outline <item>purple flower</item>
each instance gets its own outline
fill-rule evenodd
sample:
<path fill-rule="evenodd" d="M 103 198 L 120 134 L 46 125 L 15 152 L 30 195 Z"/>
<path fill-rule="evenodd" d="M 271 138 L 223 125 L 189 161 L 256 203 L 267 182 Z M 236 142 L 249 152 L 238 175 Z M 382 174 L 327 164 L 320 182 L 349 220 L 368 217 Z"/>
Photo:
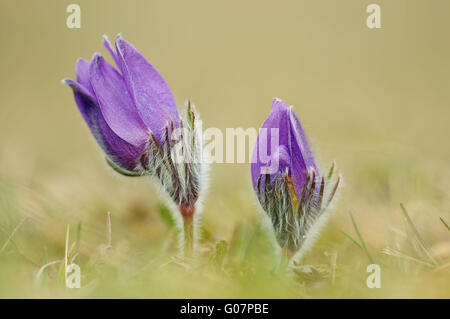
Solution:
<path fill-rule="evenodd" d="M 300 122 L 291 107 L 287 107 L 284 101 L 274 98 L 272 104 L 271 113 L 263 125 L 257 140 L 253 154 L 251 169 L 253 186 L 260 204 L 272 223 L 276 238 L 282 248 L 293 253 L 300 250 L 312 232 L 316 223 L 332 200 L 339 185 L 340 176 L 331 188 L 328 186 L 334 172 L 334 163 L 326 176 L 322 175 L 318 168 L 307 139 Z"/>
<path fill-rule="evenodd" d="M 188 101 L 186 119 L 181 119 L 171 92 L 164 79 L 145 57 L 119 35 L 116 39 L 114 49 L 105 35 L 104 44 L 115 62 L 115 67 L 108 63 L 100 54 L 95 53 L 91 61 L 79 59 L 76 65 L 76 81 L 66 79 L 62 82 L 72 88 L 77 106 L 94 137 L 106 155 L 107 162 L 119 173 L 129 176 L 149 175 L 156 178 L 167 195 L 169 206 L 183 216 L 185 224 L 185 240 L 188 249 L 193 250 L 193 220 L 199 200 L 205 188 L 206 174 L 207 169 L 202 160 L 203 137 L 197 128 L 201 127 L 199 117 L 193 105 Z"/>
<path fill-rule="evenodd" d="M 62 81 L 73 89 L 75 100 L 82 115 L 96 140 L 107 156 L 108 162 L 122 169 L 124 173 L 132 174 L 138 172 L 141 158 L 151 131 L 161 143 L 165 126 L 172 122 L 178 125 L 180 119 L 172 93 L 164 79 L 145 57 L 119 35 L 115 40 L 115 51 L 105 35 L 104 44 L 115 62 L 116 67 L 109 64 L 100 54 L 96 53 L 90 62 L 83 59 L 78 60 L 76 66 L 76 81 L 66 79 Z"/>

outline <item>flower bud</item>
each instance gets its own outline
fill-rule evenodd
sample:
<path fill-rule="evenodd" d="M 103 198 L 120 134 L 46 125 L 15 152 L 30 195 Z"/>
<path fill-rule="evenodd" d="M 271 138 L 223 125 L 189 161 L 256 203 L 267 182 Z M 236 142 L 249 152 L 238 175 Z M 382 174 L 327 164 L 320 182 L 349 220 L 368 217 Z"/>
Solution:
<path fill-rule="evenodd" d="M 271 223 L 278 244 L 290 255 L 294 254 L 309 247 L 324 221 L 326 209 L 332 201 L 340 182 L 340 176 L 333 180 L 335 168 L 334 163 L 326 177 L 319 170 L 302 127 L 291 107 L 287 107 L 281 99 L 273 99 L 271 113 L 263 125 L 257 140 L 253 154 L 251 170 L 253 186 L 259 203 Z"/>

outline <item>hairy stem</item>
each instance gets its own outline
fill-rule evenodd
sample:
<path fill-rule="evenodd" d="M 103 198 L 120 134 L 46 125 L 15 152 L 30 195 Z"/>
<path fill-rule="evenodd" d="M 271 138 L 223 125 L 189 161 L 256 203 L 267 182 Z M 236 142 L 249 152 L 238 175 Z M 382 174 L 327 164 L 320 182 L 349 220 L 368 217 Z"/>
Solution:
<path fill-rule="evenodd" d="M 195 207 L 190 204 L 181 204 L 180 207 L 180 211 L 183 218 L 184 242 L 184 257 L 189 258 L 193 257 L 194 251 L 194 219 Z"/>
<path fill-rule="evenodd" d="M 186 258 L 190 258 L 193 256 L 194 248 L 194 216 L 192 215 L 183 215 L 183 219 L 184 239 L 184 257 Z"/>

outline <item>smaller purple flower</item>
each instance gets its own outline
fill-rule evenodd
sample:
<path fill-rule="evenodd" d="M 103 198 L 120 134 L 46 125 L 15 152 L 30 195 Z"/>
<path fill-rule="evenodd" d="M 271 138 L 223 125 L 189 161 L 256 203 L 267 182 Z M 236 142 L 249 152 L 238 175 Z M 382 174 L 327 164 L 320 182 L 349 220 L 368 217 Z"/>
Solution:
<path fill-rule="evenodd" d="M 290 107 L 286 106 L 285 101 L 275 98 L 272 103 L 271 113 L 263 125 L 257 140 L 253 154 L 251 169 L 253 186 L 262 209 L 270 220 L 278 243 L 290 256 L 303 248 L 310 246 L 314 234 L 322 223 L 319 218 L 325 216 L 324 212 L 331 202 L 339 186 L 340 176 L 332 184 L 335 168 L 334 162 L 326 176 L 322 175 L 319 170 L 305 134 L 299 120 Z"/>

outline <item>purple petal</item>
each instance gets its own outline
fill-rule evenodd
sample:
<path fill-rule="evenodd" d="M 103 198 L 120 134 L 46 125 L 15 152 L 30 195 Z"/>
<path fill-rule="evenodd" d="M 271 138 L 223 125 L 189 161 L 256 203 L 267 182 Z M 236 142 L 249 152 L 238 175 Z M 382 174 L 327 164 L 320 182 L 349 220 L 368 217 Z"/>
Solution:
<path fill-rule="evenodd" d="M 90 94 L 88 89 L 81 84 L 74 81 L 70 79 L 63 79 L 63 83 L 71 88 L 72 88 L 74 94 L 74 98 L 81 114 L 86 122 L 89 128 L 94 125 L 94 121 L 92 119 L 92 114 L 98 108 L 96 99 Z"/>
<path fill-rule="evenodd" d="M 291 167 L 291 173 L 292 181 L 297 197 L 302 192 L 306 179 L 303 171 L 311 171 L 313 168 L 316 172 L 316 183 L 317 185 L 320 179 L 319 173 L 305 134 L 299 120 L 290 107 L 289 109 L 289 124 L 291 133 L 290 136 L 291 140 L 290 141 Z"/>
<path fill-rule="evenodd" d="M 103 43 L 105 47 L 108 51 L 114 60 L 117 67 L 120 69 L 119 60 L 119 58 L 114 49 L 109 39 L 105 34 L 103 37 L 104 41 Z"/>
<path fill-rule="evenodd" d="M 105 146 L 104 150 L 110 159 L 119 166 L 127 170 L 133 171 L 136 167 L 140 161 L 141 156 L 144 152 L 145 144 L 137 147 L 123 140 L 111 130 L 99 111 L 97 114 L 97 121 L 99 129 L 103 138 L 104 146 Z"/>
<path fill-rule="evenodd" d="M 255 147 L 253 152 L 251 169 L 253 186 L 256 190 L 257 186 L 257 181 L 264 168 L 269 167 L 271 168 L 270 173 L 271 177 L 277 175 L 279 171 L 284 171 L 288 167 L 287 162 L 289 159 L 289 144 L 290 136 L 288 113 L 288 109 L 285 103 L 282 100 L 274 98 L 272 102 L 272 106 L 270 115 L 264 123 L 257 139 Z M 276 161 L 274 156 L 278 150 L 281 154 L 282 160 L 281 165 Z"/>
<path fill-rule="evenodd" d="M 291 157 L 286 146 L 284 145 L 280 145 L 280 147 L 272 154 L 271 159 L 270 161 L 275 163 L 279 168 L 278 170 L 282 172 L 286 171 L 290 166 L 291 162 Z"/>
<path fill-rule="evenodd" d="M 103 116 L 106 122 L 113 132 L 117 134 L 122 139 L 135 146 L 140 147 L 145 143 L 148 136 L 147 127 L 142 121 L 139 115 L 122 77 L 117 70 L 109 64 L 98 54 L 94 55 L 90 68 L 90 79 Z"/>
<path fill-rule="evenodd" d="M 173 96 L 166 82 L 156 69 L 151 65 L 145 57 L 119 35 L 116 40 L 116 49 L 118 53 L 120 68 L 128 88 L 132 96 L 140 116 L 145 124 L 160 138 L 164 126 L 172 119 L 177 126 L 179 120 L 179 116 Z"/>
<path fill-rule="evenodd" d="M 315 161 L 305 134 L 299 120 L 294 113 L 291 107 L 287 107 L 285 103 L 279 99 L 274 99 L 272 103 L 271 113 L 263 125 L 262 129 L 279 128 L 279 144 L 271 145 L 271 141 L 272 131 L 260 131 L 254 151 L 252 161 L 252 180 L 254 188 L 257 189 L 257 180 L 265 167 L 276 167 L 276 171 L 270 170 L 271 179 L 280 172 L 286 172 L 290 173 L 296 195 L 300 196 L 304 186 L 306 179 L 304 172 L 313 169 L 316 171 L 316 184 L 319 184 L 320 176 Z M 266 148 L 268 151 L 264 152 Z M 263 156 L 266 154 L 270 156 Z"/>
<path fill-rule="evenodd" d="M 76 76 L 77 82 L 87 89 L 91 96 L 95 98 L 95 94 L 93 90 L 92 86 L 90 82 L 89 67 L 90 69 L 90 62 L 84 59 L 81 58 L 77 60 L 76 67 Z"/>
<path fill-rule="evenodd" d="M 110 129 L 103 117 L 98 104 L 94 97 L 90 94 L 89 90 L 80 83 L 75 82 L 69 79 L 65 79 L 63 82 L 73 89 L 75 100 L 78 107 L 83 117 L 97 142 L 109 158 L 121 168 L 132 171 L 138 165 L 144 147 L 139 148 L 132 145 L 123 140 Z"/>

